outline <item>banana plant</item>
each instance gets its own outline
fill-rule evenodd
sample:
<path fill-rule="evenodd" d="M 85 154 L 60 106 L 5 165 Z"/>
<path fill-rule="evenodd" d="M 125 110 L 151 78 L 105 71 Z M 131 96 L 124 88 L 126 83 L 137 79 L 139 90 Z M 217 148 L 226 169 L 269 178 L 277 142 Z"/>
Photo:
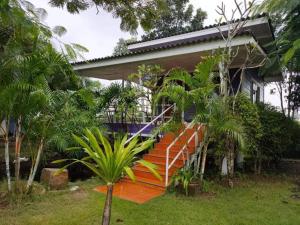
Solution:
<path fill-rule="evenodd" d="M 73 164 L 80 163 L 87 167 L 89 169 L 98 177 L 105 182 L 107 189 L 106 199 L 103 211 L 102 225 L 108 225 L 110 222 L 112 199 L 114 184 L 120 180 L 125 174 L 135 182 L 135 176 L 131 167 L 136 163 L 143 165 L 160 180 L 163 180 L 156 170 L 156 165 L 142 159 L 138 159 L 137 155 L 152 146 L 153 140 L 149 140 L 139 143 L 138 137 L 135 138 L 126 145 L 127 138 L 127 134 L 123 138 L 115 139 L 113 146 L 112 146 L 107 138 L 103 136 L 100 130 L 97 128 L 92 131 L 89 129 L 85 129 L 83 137 L 73 135 L 74 139 L 80 146 L 80 147 L 69 148 L 69 150 L 78 150 L 83 149 L 87 156 L 81 159 L 63 159 L 54 161 L 54 163 L 60 163 L 68 161 L 72 161 L 60 169 L 57 173 L 59 173 L 68 167 Z"/>

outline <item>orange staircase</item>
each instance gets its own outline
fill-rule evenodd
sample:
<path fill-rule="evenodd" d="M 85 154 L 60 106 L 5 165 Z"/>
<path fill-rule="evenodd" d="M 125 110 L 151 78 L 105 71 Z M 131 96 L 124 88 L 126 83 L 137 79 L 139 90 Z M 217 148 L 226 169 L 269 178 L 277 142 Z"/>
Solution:
<path fill-rule="evenodd" d="M 165 134 L 149 153 L 144 155 L 143 159 L 157 165 L 157 170 L 163 179 L 161 181 L 153 175 L 149 170 L 141 165 L 137 165 L 133 166 L 133 171 L 136 177 L 136 181 L 132 181 L 129 177 L 125 177 L 118 182 L 114 187 L 113 195 L 123 199 L 129 200 L 138 203 L 143 203 L 153 198 L 163 194 L 170 183 L 171 178 L 177 170 L 183 167 L 186 161 L 195 151 L 202 139 L 202 127 L 198 126 L 194 126 L 193 128 L 186 128 L 180 131 L 178 134 L 174 133 L 169 133 Z M 95 188 L 101 192 L 106 193 L 106 186 L 102 186 Z M 167 161 L 167 155 L 169 155 L 168 159 Z"/>

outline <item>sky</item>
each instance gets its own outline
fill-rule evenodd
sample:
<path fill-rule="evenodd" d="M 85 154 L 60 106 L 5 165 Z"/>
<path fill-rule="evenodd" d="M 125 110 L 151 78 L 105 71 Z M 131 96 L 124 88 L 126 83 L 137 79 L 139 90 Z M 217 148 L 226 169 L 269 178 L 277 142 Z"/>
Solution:
<path fill-rule="evenodd" d="M 79 14 L 69 14 L 66 9 L 54 8 L 48 4 L 49 0 L 28 0 L 31 2 L 37 7 L 46 9 L 48 15 L 44 22 L 46 24 L 51 27 L 58 25 L 64 26 L 67 30 L 67 34 L 62 37 L 64 41 L 72 43 L 73 42 L 83 45 L 89 49 L 89 53 L 85 53 L 85 58 L 88 59 L 110 55 L 112 54 L 113 49 L 119 38 L 129 38 L 131 35 L 127 32 L 120 31 L 120 20 L 116 18 L 113 18 L 111 14 L 101 10 L 97 15 L 97 10 L 93 8 L 83 11 Z M 200 7 L 208 13 L 208 17 L 204 24 L 206 25 L 215 24 L 215 19 L 219 17 L 215 11 L 216 6 L 221 4 L 221 0 L 190 0 L 190 3 L 194 5 L 196 10 L 196 8 Z M 225 0 L 227 6 L 229 11 L 234 4 L 232 0 Z M 143 31 L 139 28 L 138 33 L 138 37 L 142 35 Z"/>
<path fill-rule="evenodd" d="M 84 54 L 85 59 L 98 58 L 111 55 L 116 44 L 119 38 L 127 38 L 131 37 L 131 34 L 120 30 L 120 21 L 118 18 L 114 18 L 111 14 L 101 10 L 98 14 L 96 8 L 91 8 L 85 11 L 80 12 L 80 14 L 69 14 L 66 9 L 54 8 L 48 4 L 49 0 L 28 0 L 38 8 L 43 8 L 49 13 L 44 22 L 50 27 L 53 27 L 58 25 L 63 26 L 67 29 L 67 33 L 62 38 L 63 41 L 69 43 L 77 43 L 82 45 L 89 49 L 89 52 Z M 222 0 L 190 0 L 190 3 L 194 5 L 195 9 L 200 7 L 208 13 L 208 17 L 203 24 L 206 25 L 214 24 L 219 17 L 215 10 L 222 2 Z M 279 106 L 279 97 L 270 94 L 270 89 L 275 86 L 270 86 L 265 88 L 265 101 L 277 106 Z M 228 15 L 234 7 L 234 0 L 223 0 L 227 9 Z M 137 37 L 140 37 L 144 32 L 139 28 Z M 107 84 L 109 82 L 103 82 Z"/>

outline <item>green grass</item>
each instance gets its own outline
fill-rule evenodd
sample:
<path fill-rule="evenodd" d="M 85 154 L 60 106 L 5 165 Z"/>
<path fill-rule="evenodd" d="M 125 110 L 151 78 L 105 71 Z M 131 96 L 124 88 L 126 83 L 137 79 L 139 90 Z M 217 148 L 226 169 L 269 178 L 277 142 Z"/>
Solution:
<path fill-rule="evenodd" d="M 112 219 L 110 224 L 142 225 L 146 224 L 163 225 L 187 225 L 191 224 L 200 225 L 300 225 L 300 200 L 293 199 L 290 197 L 292 193 L 291 191 L 294 185 L 289 178 L 272 178 L 268 178 L 256 180 L 252 179 L 246 179 L 240 182 L 232 189 L 228 189 L 215 184 L 210 189 L 215 193 L 211 195 L 204 195 L 193 198 L 189 197 L 177 197 L 173 194 L 166 194 L 145 204 L 140 205 L 116 198 L 113 199 Z M 36 197 L 32 200 L 10 208 L 0 209 L 0 225 L 7 225 L 89 225 L 100 224 L 103 204 L 105 196 L 92 190 L 97 183 L 95 180 L 85 182 L 79 182 L 78 185 L 82 187 L 83 191 L 72 193 L 68 191 L 50 192 Z"/>

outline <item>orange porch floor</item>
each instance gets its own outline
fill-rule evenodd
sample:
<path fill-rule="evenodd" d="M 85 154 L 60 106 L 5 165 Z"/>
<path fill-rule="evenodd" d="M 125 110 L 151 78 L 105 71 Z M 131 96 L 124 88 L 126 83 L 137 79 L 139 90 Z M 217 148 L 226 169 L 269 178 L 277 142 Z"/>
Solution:
<path fill-rule="evenodd" d="M 121 182 L 114 184 L 113 196 L 140 204 L 142 204 L 150 200 L 163 194 L 166 191 L 162 190 L 153 188 L 136 183 L 132 183 L 120 181 Z M 106 193 L 107 188 L 104 184 L 103 186 L 99 186 L 95 188 L 96 191 L 107 194 Z"/>

